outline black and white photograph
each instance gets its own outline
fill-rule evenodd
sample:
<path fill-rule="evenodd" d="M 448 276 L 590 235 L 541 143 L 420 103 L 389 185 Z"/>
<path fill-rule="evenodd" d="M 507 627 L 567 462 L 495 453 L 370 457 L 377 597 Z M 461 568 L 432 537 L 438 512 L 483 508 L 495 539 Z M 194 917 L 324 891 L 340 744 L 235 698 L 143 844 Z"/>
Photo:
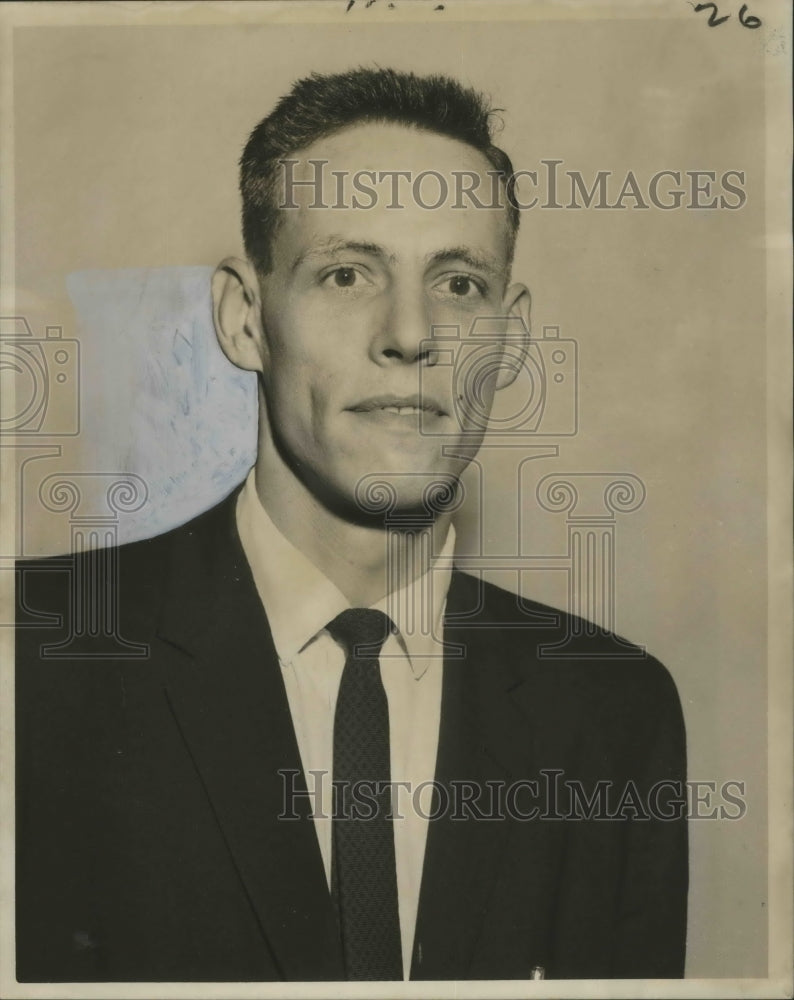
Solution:
<path fill-rule="evenodd" d="M 792 997 L 791 16 L 785 2 L 294 0 L 269 3 L 7 3 L 0 12 L 0 223 L 2 851 L 0 858 L 0 994 L 9 997 Z"/>

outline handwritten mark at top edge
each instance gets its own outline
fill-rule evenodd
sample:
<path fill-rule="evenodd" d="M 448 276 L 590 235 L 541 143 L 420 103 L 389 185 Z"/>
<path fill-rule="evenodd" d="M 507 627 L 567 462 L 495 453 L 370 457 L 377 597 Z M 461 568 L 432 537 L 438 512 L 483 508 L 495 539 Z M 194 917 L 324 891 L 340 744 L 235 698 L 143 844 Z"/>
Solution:
<path fill-rule="evenodd" d="M 349 13 L 356 3 L 356 0 L 348 0 L 345 13 Z M 364 9 L 368 9 L 375 4 L 378 0 L 365 0 Z M 432 9 L 435 11 L 445 11 L 445 4 L 438 4 Z M 393 10 L 397 7 L 394 2 L 388 2 L 388 9 Z"/>

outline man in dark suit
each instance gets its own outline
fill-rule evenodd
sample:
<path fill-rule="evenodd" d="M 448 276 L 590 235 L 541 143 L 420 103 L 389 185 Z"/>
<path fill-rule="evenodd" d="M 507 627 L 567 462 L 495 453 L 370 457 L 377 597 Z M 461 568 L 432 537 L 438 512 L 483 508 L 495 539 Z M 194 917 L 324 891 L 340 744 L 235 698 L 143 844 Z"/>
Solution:
<path fill-rule="evenodd" d="M 258 459 L 247 480 L 217 507 L 167 534 L 112 550 L 26 564 L 20 568 L 17 658 L 17 977 L 23 981 L 446 979 L 668 977 L 683 975 L 687 879 L 684 730 L 676 689 L 665 668 L 635 647 L 553 609 L 525 601 L 452 568 L 454 499 L 460 474 L 478 449 L 495 392 L 515 377 L 523 347 L 508 331 L 529 329 L 529 293 L 509 278 L 518 220 L 508 157 L 492 143 L 489 110 L 480 96 L 445 78 L 362 70 L 301 81 L 251 135 L 240 164 L 246 258 L 224 260 L 213 277 L 214 320 L 221 346 L 233 364 L 259 373 Z M 65 644 L 76 593 L 98 607 L 118 604 L 121 634 L 148 650 L 145 658 L 95 656 Z M 494 348 L 472 385 L 450 377 L 466 350 L 465 334 L 479 317 L 489 322 Z M 432 334 L 437 327 L 463 331 L 453 364 L 444 363 Z M 91 588 L 99 565 L 112 566 L 108 588 Z"/>

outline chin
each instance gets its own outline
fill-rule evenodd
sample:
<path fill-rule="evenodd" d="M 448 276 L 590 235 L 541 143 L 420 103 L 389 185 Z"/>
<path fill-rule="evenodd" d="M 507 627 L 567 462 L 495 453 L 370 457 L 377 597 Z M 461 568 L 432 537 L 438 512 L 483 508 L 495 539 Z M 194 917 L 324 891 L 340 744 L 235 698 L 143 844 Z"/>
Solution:
<path fill-rule="evenodd" d="M 434 519 L 438 515 L 457 506 L 458 484 L 458 472 L 443 468 L 439 461 L 434 469 L 430 464 L 423 469 L 415 464 L 401 463 L 363 475 L 357 479 L 352 491 L 346 491 L 359 516 L 367 520 L 389 518 L 401 519 L 415 517 L 421 521 Z"/>
<path fill-rule="evenodd" d="M 365 459 L 356 463 L 358 469 L 366 470 L 364 474 L 379 473 L 385 476 L 404 476 L 412 474 L 425 477 L 447 477 L 458 472 L 458 461 L 443 454 L 442 449 L 435 441 L 431 445 L 425 439 L 419 446 L 384 449 L 374 454 L 367 455 Z"/>

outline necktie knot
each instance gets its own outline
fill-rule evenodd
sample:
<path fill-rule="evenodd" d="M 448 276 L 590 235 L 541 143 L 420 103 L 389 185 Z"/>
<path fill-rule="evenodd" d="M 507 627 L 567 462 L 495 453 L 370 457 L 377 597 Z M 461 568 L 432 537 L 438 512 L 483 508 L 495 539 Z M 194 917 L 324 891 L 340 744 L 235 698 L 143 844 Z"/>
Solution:
<path fill-rule="evenodd" d="M 333 638 L 343 645 L 348 655 L 358 659 L 377 658 L 386 639 L 394 630 L 394 626 L 390 618 L 384 613 L 378 610 L 362 608 L 352 608 L 344 611 L 328 624 L 327 629 Z"/>

